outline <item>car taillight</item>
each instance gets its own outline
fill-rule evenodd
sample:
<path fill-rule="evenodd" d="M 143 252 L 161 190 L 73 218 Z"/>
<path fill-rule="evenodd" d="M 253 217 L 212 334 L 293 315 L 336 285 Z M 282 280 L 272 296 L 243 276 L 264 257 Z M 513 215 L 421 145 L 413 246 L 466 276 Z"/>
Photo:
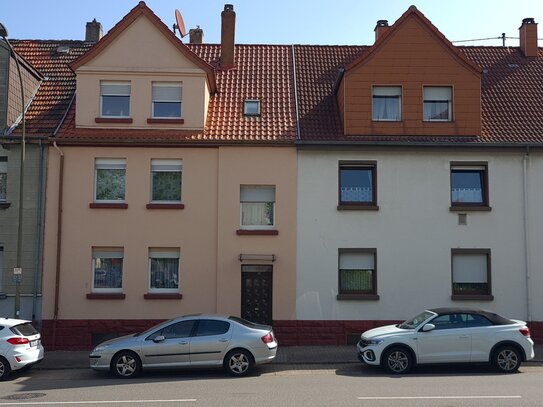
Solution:
<path fill-rule="evenodd" d="M 270 332 L 269 332 L 260 339 L 265 343 L 265 344 L 270 343 L 274 341 L 273 334 Z"/>
<path fill-rule="evenodd" d="M 27 338 L 19 337 L 8 338 L 7 342 L 13 345 L 20 345 L 27 344 L 30 342 Z"/>
<path fill-rule="evenodd" d="M 525 328 L 521 328 L 519 331 L 522 335 L 526 337 L 530 337 L 530 331 L 528 327 L 523 327 Z"/>

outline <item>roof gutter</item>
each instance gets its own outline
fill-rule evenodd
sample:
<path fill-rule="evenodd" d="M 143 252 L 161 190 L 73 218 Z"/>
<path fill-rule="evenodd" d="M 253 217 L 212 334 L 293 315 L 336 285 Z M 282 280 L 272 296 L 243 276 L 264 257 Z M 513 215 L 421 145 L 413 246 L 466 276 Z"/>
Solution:
<path fill-rule="evenodd" d="M 321 147 L 325 146 L 332 147 L 353 147 L 360 146 L 366 147 L 370 146 L 381 147 L 425 147 L 429 148 L 444 147 L 465 147 L 494 148 L 513 148 L 522 149 L 543 148 L 543 143 L 492 143 L 470 142 L 397 142 L 375 141 L 324 141 L 316 140 L 312 141 L 298 140 L 294 143 L 299 147 Z"/>

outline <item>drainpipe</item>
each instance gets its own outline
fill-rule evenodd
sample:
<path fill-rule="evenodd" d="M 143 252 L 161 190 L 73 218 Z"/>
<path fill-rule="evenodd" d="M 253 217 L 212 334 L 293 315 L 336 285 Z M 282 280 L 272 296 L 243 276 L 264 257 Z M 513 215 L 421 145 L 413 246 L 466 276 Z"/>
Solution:
<path fill-rule="evenodd" d="M 45 148 L 41 140 L 39 140 L 39 164 L 37 210 L 37 227 L 36 225 L 37 236 L 35 250 L 36 255 L 35 257 L 33 293 L 32 314 L 32 320 L 36 321 L 38 298 L 38 293 L 42 276 L 43 237 L 43 210 L 44 206 L 43 202 L 45 182 L 44 152 Z M 41 325 L 41 314 L 38 323 Z"/>
<path fill-rule="evenodd" d="M 530 261 L 528 217 L 528 200 L 529 196 L 528 191 L 528 174 L 527 167 L 529 160 L 529 148 L 527 145 L 526 151 L 523 157 L 523 193 L 524 219 L 523 217 L 524 227 L 525 268 L 526 282 L 526 295 L 527 317 L 527 322 L 532 321 L 531 300 L 531 277 L 529 260 Z"/>
<path fill-rule="evenodd" d="M 53 143 L 54 148 L 60 153 L 59 175 L 57 217 L 57 239 L 56 262 L 55 281 L 54 304 L 53 329 L 52 342 L 52 350 L 55 350 L 56 340 L 56 334 L 59 306 L 59 296 L 61 261 L 61 249 L 62 227 L 62 213 L 63 191 L 63 178 L 64 154 L 61 149 L 57 145 L 55 140 Z"/>

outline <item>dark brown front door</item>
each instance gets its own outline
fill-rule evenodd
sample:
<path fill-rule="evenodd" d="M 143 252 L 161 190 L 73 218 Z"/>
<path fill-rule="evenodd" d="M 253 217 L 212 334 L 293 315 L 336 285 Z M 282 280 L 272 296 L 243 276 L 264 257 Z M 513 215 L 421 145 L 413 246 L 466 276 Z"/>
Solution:
<path fill-rule="evenodd" d="M 273 320 L 272 313 L 272 265 L 243 265 L 241 274 L 242 278 L 241 313 L 241 317 L 253 322 L 258 323 L 271 325 Z"/>

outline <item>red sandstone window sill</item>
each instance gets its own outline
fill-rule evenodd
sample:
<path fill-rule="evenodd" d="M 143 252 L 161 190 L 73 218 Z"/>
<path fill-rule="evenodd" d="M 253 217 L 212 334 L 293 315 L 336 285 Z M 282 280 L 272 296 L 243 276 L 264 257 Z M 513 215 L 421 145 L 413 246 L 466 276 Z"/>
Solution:
<path fill-rule="evenodd" d="M 88 293 L 86 296 L 87 299 L 92 299 L 92 300 L 96 299 L 101 300 L 107 300 L 112 299 L 117 300 L 121 300 L 125 299 L 126 295 L 123 293 Z"/>
<path fill-rule="evenodd" d="M 89 204 L 89 207 L 93 209 L 103 209 L 101 208 L 108 209 L 127 209 L 129 204 L 125 203 L 100 203 L 94 202 Z"/>
<path fill-rule="evenodd" d="M 184 209 L 184 204 L 164 203 L 150 203 L 146 205 L 147 210 L 148 209 Z"/>
<path fill-rule="evenodd" d="M 11 203 L 9 202 L 7 202 L 3 201 L 5 202 L 0 202 L 0 209 L 8 209 L 11 205 Z"/>
<path fill-rule="evenodd" d="M 352 204 L 351 204 L 340 204 L 337 206 L 337 210 L 362 210 L 375 211 L 379 210 L 379 206 L 375 205 Z"/>
<path fill-rule="evenodd" d="M 468 205 L 454 205 L 448 208 L 452 212 L 458 212 L 479 211 L 490 211 L 493 209 L 489 206 L 483 205 L 482 206 L 478 206 L 472 205 L 474 206 Z"/>
<path fill-rule="evenodd" d="M 118 123 L 125 124 L 129 124 L 133 123 L 133 119 L 131 118 L 112 118 L 99 117 L 95 118 L 95 123 L 109 123 L 114 124 Z"/>
<path fill-rule="evenodd" d="M 492 301 L 494 300 L 494 296 L 490 294 L 463 295 L 453 294 L 451 297 L 452 300 L 461 301 Z"/>
<path fill-rule="evenodd" d="M 148 118 L 147 121 L 148 124 L 184 124 L 184 119 L 164 118 Z"/>
<path fill-rule="evenodd" d="M 182 294 L 176 293 L 147 293 L 145 294 L 144 295 L 144 299 L 149 299 L 168 300 L 178 300 L 182 299 Z"/>
<path fill-rule="evenodd" d="M 260 229 L 262 230 L 250 230 L 240 229 L 236 231 L 237 236 L 238 235 L 267 235 L 269 236 L 274 235 L 278 235 L 280 231 L 273 229 L 275 230 Z"/>
<path fill-rule="evenodd" d="M 337 300 L 357 300 L 368 301 L 379 300 L 379 295 L 375 294 L 338 294 L 337 296 Z"/>

